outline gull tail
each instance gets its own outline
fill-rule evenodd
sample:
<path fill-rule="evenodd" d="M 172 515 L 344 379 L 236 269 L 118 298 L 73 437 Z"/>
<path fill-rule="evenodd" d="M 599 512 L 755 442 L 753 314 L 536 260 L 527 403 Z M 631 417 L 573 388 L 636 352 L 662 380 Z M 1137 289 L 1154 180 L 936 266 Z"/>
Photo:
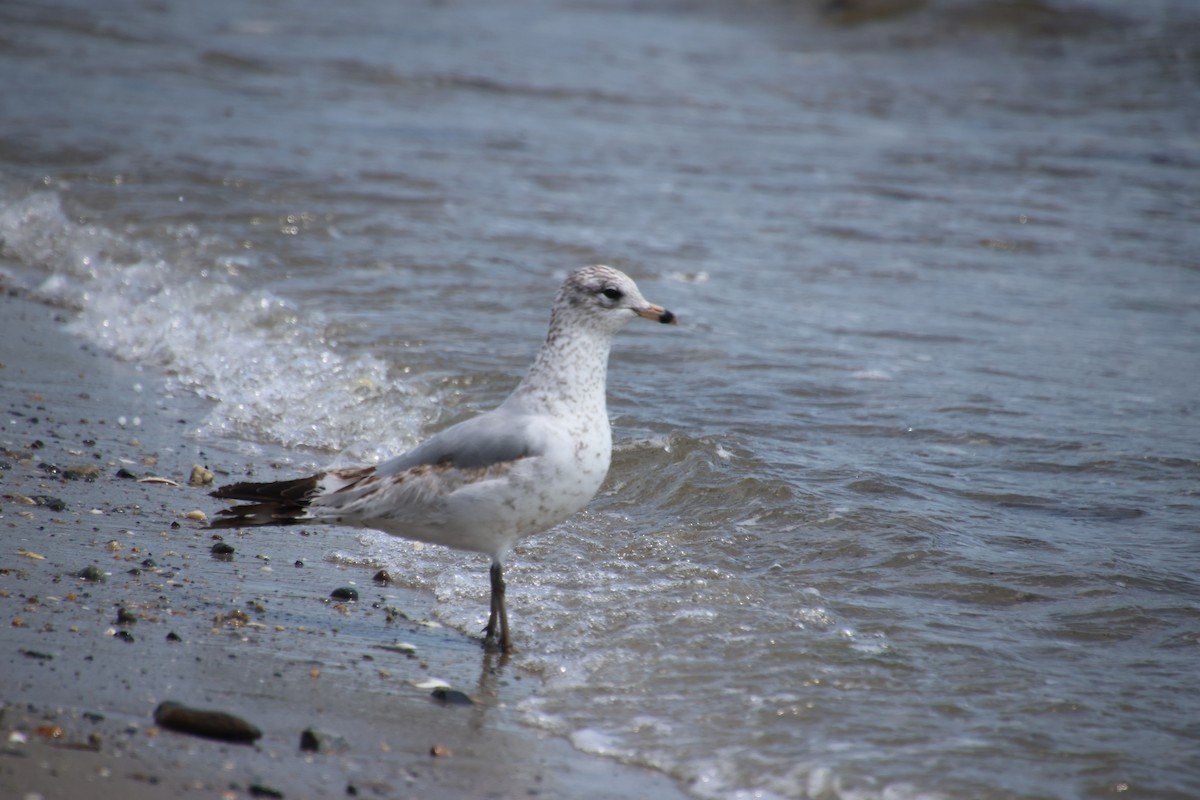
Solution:
<path fill-rule="evenodd" d="M 221 510 L 210 524 L 210 528 L 225 528 L 295 524 L 313 520 L 307 510 L 311 499 L 320 492 L 319 486 L 326 473 L 319 473 L 309 477 L 291 480 L 264 483 L 246 482 L 224 486 L 212 492 L 211 497 L 246 501 L 246 504 Z"/>

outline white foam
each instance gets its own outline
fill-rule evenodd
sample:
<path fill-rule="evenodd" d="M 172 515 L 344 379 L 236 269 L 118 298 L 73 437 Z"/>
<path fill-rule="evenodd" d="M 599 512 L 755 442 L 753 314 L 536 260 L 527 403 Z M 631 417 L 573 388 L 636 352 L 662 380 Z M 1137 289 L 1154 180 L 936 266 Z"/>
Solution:
<path fill-rule="evenodd" d="M 415 443 L 428 403 L 410 382 L 392 375 L 387 364 L 367 353 L 345 355 L 328 336 L 330 324 L 317 309 L 301 308 L 264 290 L 244 291 L 232 273 L 205 253 L 223 250 L 185 225 L 164 233 L 177 237 L 171 244 L 129 239 L 102 226 L 80 224 L 70 220 L 53 190 L 24 194 L 0 187 L 0 235 L 6 256 L 16 262 L 38 296 L 79 311 L 72 327 L 78 335 L 123 359 L 158 366 L 169 374 L 174 384 L 216 401 L 216 406 L 195 432 L 323 450 L 350 450 L 347 457 L 371 461 Z"/>

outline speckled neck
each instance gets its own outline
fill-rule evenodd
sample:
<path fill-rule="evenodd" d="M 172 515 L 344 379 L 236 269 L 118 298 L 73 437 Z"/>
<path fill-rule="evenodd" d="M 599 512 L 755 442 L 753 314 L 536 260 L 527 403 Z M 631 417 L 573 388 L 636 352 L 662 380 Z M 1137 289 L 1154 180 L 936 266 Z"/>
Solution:
<path fill-rule="evenodd" d="M 569 415 L 591 419 L 598 417 L 607 420 L 606 401 L 606 376 L 612 333 L 579 317 L 569 306 L 554 312 L 548 335 L 528 372 L 506 403 L 518 403 L 529 411 L 560 416 Z"/>

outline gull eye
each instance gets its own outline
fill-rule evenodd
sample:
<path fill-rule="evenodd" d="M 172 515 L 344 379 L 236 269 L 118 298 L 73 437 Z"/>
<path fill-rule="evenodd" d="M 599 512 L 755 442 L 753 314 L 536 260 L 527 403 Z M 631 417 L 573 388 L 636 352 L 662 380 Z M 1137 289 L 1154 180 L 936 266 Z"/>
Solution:
<path fill-rule="evenodd" d="M 610 287 L 604 289 L 602 293 L 607 298 L 614 301 L 623 298 L 623 293 L 618 289 Z"/>

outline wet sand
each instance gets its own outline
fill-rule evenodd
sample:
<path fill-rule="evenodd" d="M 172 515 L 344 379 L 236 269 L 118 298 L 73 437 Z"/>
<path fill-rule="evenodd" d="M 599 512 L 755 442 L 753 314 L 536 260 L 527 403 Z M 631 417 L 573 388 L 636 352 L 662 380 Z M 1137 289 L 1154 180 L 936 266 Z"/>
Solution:
<path fill-rule="evenodd" d="M 167 395 L 161 378 L 92 351 L 64 328 L 65 313 L 7 291 L 0 299 L 0 533 L 0 704 L 0 797 L 64 798 L 209 796 L 238 797 L 683 797 L 678 785 L 660 773 L 578 753 L 565 741 L 518 724 L 518 706 L 537 692 L 541 680 L 482 650 L 478 641 L 427 622 L 434 600 L 426 594 L 372 581 L 376 568 L 339 564 L 327 554 L 357 548 L 353 533 L 330 529 L 214 533 L 188 512 L 214 513 L 220 506 L 204 487 L 187 484 L 194 464 L 212 469 L 218 482 L 246 474 L 247 456 L 196 442 L 184 433 L 206 413 L 202 399 Z M 263 736 L 250 746 L 169 731 L 154 722 L 154 709 L 163 701 L 232 713 L 261 729 Z M 431 695 L 435 679 L 468 696 L 471 703 L 441 703 Z M 320 731 L 328 750 L 304 752 L 299 743 L 306 728 Z M 329 598 L 339 586 L 358 590 L 357 603 Z M 214 556 L 212 546 L 221 541 L 235 548 L 232 556 Z M 260 477 L 273 474 L 266 463 L 255 465 Z"/>

